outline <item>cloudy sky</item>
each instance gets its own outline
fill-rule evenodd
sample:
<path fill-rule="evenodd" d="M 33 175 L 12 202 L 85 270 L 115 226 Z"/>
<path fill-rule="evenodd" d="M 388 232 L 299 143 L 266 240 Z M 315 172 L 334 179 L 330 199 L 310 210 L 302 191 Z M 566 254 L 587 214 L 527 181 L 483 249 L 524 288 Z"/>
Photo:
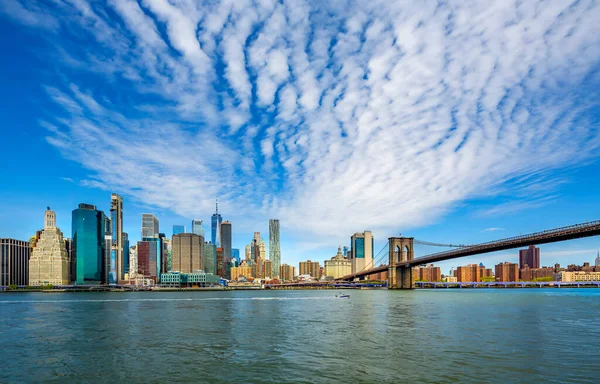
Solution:
<path fill-rule="evenodd" d="M 64 232 L 70 235 L 70 212 L 79 202 L 90 202 L 107 211 L 111 191 L 125 198 L 125 223 L 131 239 L 139 239 L 141 212 L 155 212 L 168 236 L 172 225 L 198 218 L 208 223 L 218 196 L 223 217 L 233 222 L 235 247 L 243 248 L 255 230 L 267 237 L 269 217 L 282 220 L 283 262 L 332 257 L 338 245 L 347 245 L 352 232 L 372 229 L 380 249 L 388 236 L 400 233 L 443 243 L 470 243 L 600 218 L 598 186 L 600 133 L 600 4 L 595 1 L 325 1 L 75 0 L 5 0 L 0 2 L 0 39 L 3 49 L 0 71 L 2 127 L 0 229 L 5 236 L 27 239 L 41 224 L 45 206 L 55 207 Z M 553 261 L 588 259 L 600 242 L 592 239 L 548 247 Z"/>

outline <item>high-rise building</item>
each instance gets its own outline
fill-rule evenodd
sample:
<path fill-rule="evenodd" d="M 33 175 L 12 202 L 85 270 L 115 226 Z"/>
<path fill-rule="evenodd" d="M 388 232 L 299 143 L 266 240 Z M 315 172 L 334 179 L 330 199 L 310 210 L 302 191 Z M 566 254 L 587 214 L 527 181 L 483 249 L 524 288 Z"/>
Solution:
<path fill-rule="evenodd" d="M 232 247 L 232 227 L 231 222 L 227 221 L 223 221 L 221 225 L 221 248 L 223 248 L 223 257 L 225 265 L 226 265 L 225 270 L 225 278 L 230 279 L 231 277 L 230 270 L 231 266 L 232 254 L 231 255 Z"/>
<path fill-rule="evenodd" d="M 27 285 L 29 282 L 29 261 L 31 253 L 30 242 L 6 238 L 0 238 L 0 286 L 18 285 L 19 286 Z"/>
<path fill-rule="evenodd" d="M 141 232 L 142 240 L 149 238 L 157 238 L 159 233 L 159 222 L 155 215 L 151 214 L 144 213 L 142 216 L 142 227 Z"/>
<path fill-rule="evenodd" d="M 73 252 L 73 243 L 71 238 L 64 238 L 65 248 L 67 252 L 67 256 L 69 261 L 69 282 L 70 284 L 74 283 L 76 275 L 76 262 L 75 255 Z"/>
<path fill-rule="evenodd" d="M 216 202 L 216 213 L 212 215 L 211 220 L 211 238 L 212 242 L 217 248 L 222 246 L 221 245 L 221 238 L 220 240 L 221 232 L 220 227 L 222 223 L 222 218 L 220 214 L 218 212 L 218 199 Z"/>
<path fill-rule="evenodd" d="M 519 280 L 519 265 L 515 263 L 505 262 L 499 264 L 495 266 L 495 277 L 496 281 L 503 282 L 515 282 Z"/>
<path fill-rule="evenodd" d="M 202 220 L 192 220 L 192 223 L 191 232 L 204 238 L 205 236 L 204 231 L 203 224 Z"/>
<path fill-rule="evenodd" d="M 249 261 L 252 260 L 251 254 L 252 254 L 251 250 L 252 246 L 253 245 L 249 244 L 245 246 L 245 260 Z"/>
<path fill-rule="evenodd" d="M 158 278 L 157 274 L 158 270 L 157 263 L 158 265 L 158 248 L 159 242 L 157 238 L 156 240 L 152 241 L 138 241 L 137 246 L 137 251 L 138 273 L 148 278 Z"/>
<path fill-rule="evenodd" d="M 134 278 L 140 275 L 138 271 L 138 260 L 137 243 L 135 246 L 131 246 L 129 250 L 129 276 L 130 278 Z"/>
<path fill-rule="evenodd" d="M 311 260 L 307 260 L 307 261 L 299 263 L 299 274 L 302 275 L 309 275 L 314 278 L 318 280 L 321 276 L 320 275 L 320 271 L 321 267 L 319 262 L 312 262 Z"/>
<path fill-rule="evenodd" d="M 223 248 L 217 246 L 216 251 L 216 263 L 217 275 L 218 275 L 223 278 L 226 278 L 226 266 L 224 260 Z"/>
<path fill-rule="evenodd" d="M 97 284 L 104 283 L 103 274 L 102 275 L 105 251 L 105 234 L 109 229 L 105 227 L 108 221 L 104 213 L 96 209 L 95 205 L 81 203 L 76 210 L 72 210 L 72 253 L 75 259 L 75 274 L 70 278 L 77 284 Z"/>
<path fill-rule="evenodd" d="M 458 282 L 481 282 L 479 268 L 478 264 L 470 264 L 466 266 L 460 266 L 456 269 L 455 273 Z"/>
<path fill-rule="evenodd" d="M 179 234 L 186 233 L 186 230 L 185 225 L 173 225 L 173 235 L 177 235 Z"/>
<path fill-rule="evenodd" d="M 351 236 L 351 252 L 350 259 L 352 263 L 352 273 L 357 273 L 366 269 L 373 268 L 373 262 L 374 238 L 371 231 L 365 231 L 362 233 L 356 233 Z"/>
<path fill-rule="evenodd" d="M 280 280 L 285 282 L 289 282 L 294 281 L 296 274 L 296 268 L 287 264 L 284 264 L 280 266 L 280 273 L 279 271 Z"/>
<path fill-rule="evenodd" d="M 324 272 L 325 276 L 330 276 L 336 279 L 345 276 L 350 275 L 352 272 L 351 261 L 345 258 L 342 252 L 341 247 L 338 247 L 337 254 L 330 259 L 325 261 L 324 264 L 325 265 Z"/>
<path fill-rule="evenodd" d="M 130 259 L 130 244 L 128 236 L 128 233 L 124 232 L 122 233 L 123 245 L 123 260 L 124 264 L 123 271 L 124 274 L 129 273 Z"/>
<path fill-rule="evenodd" d="M 56 213 L 48 208 L 45 213 L 44 228 L 36 245 L 33 249 L 29 263 L 29 285 L 36 286 L 47 284 L 60 285 L 69 285 L 69 261 L 62 233 L 56 225 Z"/>
<path fill-rule="evenodd" d="M 261 270 L 262 275 L 258 277 L 264 279 L 268 279 L 273 278 L 272 273 L 273 269 L 271 260 L 263 260 L 261 261 L 262 265 Z"/>
<path fill-rule="evenodd" d="M 217 257 L 215 245 L 209 242 L 204 244 L 204 269 L 206 273 L 211 273 L 215 275 L 217 274 L 217 262 L 216 257 Z"/>
<path fill-rule="evenodd" d="M 524 269 L 526 265 L 533 269 L 540 268 L 540 249 L 534 246 L 529 246 L 528 248 L 523 250 L 519 250 L 519 269 Z"/>
<path fill-rule="evenodd" d="M 111 207 L 110 211 L 111 215 L 111 234 L 112 238 L 111 251 L 111 266 L 109 276 L 109 284 L 117 284 L 119 280 L 123 280 L 124 275 L 123 244 L 123 202 L 121 197 L 117 194 L 113 193 L 111 196 Z"/>
<path fill-rule="evenodd" d="M 269 219 L 269 259 L 272 263 L 272 277 L 279 276 L 281 255 L 280 252 L 280 225 L 278 219 Z"/>
<path fill-rule="evenodd" d="M 232 248 L 231 252 L 232 256 L 232 259 L 236 260 L 238 266 L 239 265 L 241 264 L 240 254 L 240 250 L 238 249 Z"/>
<path fill-rule="evenodd" d="M 600 252 L 599 250 L 597 256 L 595 260 L 595 265 L 596 267 L 600 267 Z"/>
<path fill-rule="evenodd" d="M 172 271 L 184 273 L 190 273 L 195 271 L 204 270 L 203 256 L 204 238 L 198 235 L 190 233 L 184 233 L 172 236 Z"/>
<path fill-rule="evenodd" d="M 414 278 L 415 276 L 418 280 L 428 282 L 437 282 L 441 281 L 441 271 L 440 267 L 436 267 L 432 264 L 430 265 L 418 268 L 418 276 L 413 275 Z"/>

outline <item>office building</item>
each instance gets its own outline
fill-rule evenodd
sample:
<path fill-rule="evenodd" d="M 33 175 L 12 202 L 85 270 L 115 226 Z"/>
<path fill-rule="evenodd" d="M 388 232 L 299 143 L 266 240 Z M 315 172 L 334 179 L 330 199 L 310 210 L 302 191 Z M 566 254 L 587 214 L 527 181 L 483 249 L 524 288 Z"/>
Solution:
<path fill-rule="evenodd" d="M 272 263 L 272 277 L 279 276 L 281 255 L 280 254 L 280 224 L 278 219 L 269 219 L 269 259 Z"/>
<path fill-rule="evenodd" d="M 540 249 L 534 246 L 529 246 L 528 248 L 523 250 L 519 250 L 519 269 L 523 269 L 527 266 L 532 269 L 540 268 Z"/>
<path fill-rule="evenodd" d="M 174 235 L 171 240 L 172 250 L 172 271 L 184 273 L 190 273 L 199 270 L 204 270 L 203 256 L 204 240 L 202 236 L 190 233 L 181 233 L 183 234 Z"/>
<path fill-rule="evenodd" d="M 352 265 L 352 273 L 357 273 L 366 269 L 373 268 L 373 262 L 374 238 L 372 235 L 371 231 L 365 231 L 362 233 L 356 233 L 351 236 L 351 251 L 350 258 Z"/>
<path fill-rule="evenodd" d="M 211 220 L 211 238 L 212 242 L 217 248 L 221 247 L 221 238 L 220 240 L 221 232 L 220 227 L 222 223 L 222 218 L 220 214 L 218 212 L 218 199 L 216 202 L 216 213 L 212 215 Z"/>
<path fill-rule="evenodd" d="M 224 277 L 230 279 L 231 276 L 230 271 L 232 256 L 231 252 L 232 250 L 232 227 L 231 222 L 227 221 L 222 222 L 220 227 L 221 235 L 220 239 L 221 241 L 221 248 L 223 248 L 223 258 L 225 265 L 225 275 L 221 277 Z"/>
<path fill-rule="evenodd" d="M 279 271 L 280 280 L 284 282 L 291 282 L 295 280 L 296 272 L 296 268 L 287 264 L 284 264 L 280 266 L 280 273 Z"/>
<path fill-rule="evenodd" d="M 307 261 L 299 263 L 299 274 L 302 275 L 309 275 L 315 279 L 319 279 L 321 277 L 320 275 L 320 271 L 321 267 L 319 262 L 312 262 L 311 260 L 307 260 Z"/>
<path fill-rule="evenodd" d="M 202 220 L 192 220 L 191 227 L 191 232 L 204 238 L 205 236 Z"/>
<path fill-rule="evenodd" d="M 65 249 L 66 249 L 69 262 L 69 283 L 72 284 L 75 282 L 76 274 L 76 261 L 75 256 L 73 252 L 73 243 L 71 238 L 64 238 Z"/>
<path fill-rule="evenodd" d="M 231 252 L 232 258 L 232 259 L 236 260 L 238 266 L 239 265 L 241 264 L 240 254 L 240 251 L 241 250 L 232 248 Z"/>
<path fill-rule="evenodd" d="M 159 233 L 159 222 L 157 218 L 152 214 L 143 213 L 142 216 L 142 225 L 141 232 L 142 240 L 145 240 L 147 238 L 157 238 Z"/>
<path fill-rule="evenodd" d="M 220 281 L 219 277 L 212 274 L 205 273 L 204 271 L 196 271 L 189 273 L 182 273 L 173 271 L 173 272 L 161 274 L 160 279 L 160 286 L 165 287 L 180 288 L 184 287 L 191 288 L 216 287 L 220 286 Z"/>
<path fill-rule="evenodd" d="M 29 284 L 29 261 L 31 253 L 30 242 L 6 238 L 0 238 L 0 286 L 7 286 L 11 285 L 24 286 Z"/>
<path fill-rule="evenodd" d="M 226 278 L 226 265 L 224 261 L 224 257 L 223 248 L 217 246 L 216 251 L 216 263 L 217 275 L 223 278 Z"/>
<path fill-rule="evenodd" d="M 325 276 L 329 276 L 335 279 L 352 274 L 352 262 L 344 257 L 340 246 L 338 249 L 337 254 L 330 259 L 324 262 L 324 272 Z M 280 278 L 284 279 L 283 277 Z"/>
<path fill-rule="evenodd" d="M 135 246 L 131 246 L 129 250 L 129 268 L 128 277 L 131 278 L 135 278 L 141 275 L 139 274 L 138 269 L 138 260 L 137 243 Z"/>
<path fill-rule="evenodd" d="M 108 222 L 106 215 L 101 211 L 97 210 L 95 205 L 81 203 L 76 210 L 72 210 L 72 251 L 75 261 L 75 273 L 70 277 L 75 284 L 97 284 L 104 283 L 103 274 L 103 268 L 105 252 L 105 235 L 109 228 L 105 227 Z"/>
<path fill-rule="evenodd" d="M 123 202 L 121 197 L 117 194 L 113 193 L 111 196 L 111 206 L 110 210 L 111 218 L 111 238 L 112 242 L 111 247 L 111 257 L 109 277 L 109 284 L 117 284 L 119 280 L 123 280 L 124 276 L 123 244 Z"/>
<path fill-rule="evenodd" d="M 49 284 L 58 285 L 69 285 L 69 262 L 62 232 L 56 226 L 56 213 L 48 208 L 45 213 L 44 228 L 32 251 L 29 263 L 29 285 L 36 286 Z"/>
<path fill-rule="evenodd" d="M 138 273 L 144 277 L 157 279 L 157 271 L 158 249 L 157 245 L 159 241 L 138 241 L 137 246 L 137 251 Z"/>
<path fill-rule="evenodd" d="M 204 248 L 204 255 L 203 253 L 204 261 L 203 259 L 204 265 L 204 270 L 208 273 L 217 274 L 217 262 L 216 257 L 217 257 L 215 245 L 209 242 L 207 244 L 205 241 Z"/>
<path fill-rule="evenodd" d="M 499 264 L 495 266 L 495 280 L 499 282 L 515 282 L 519 281 L 519 265 L 515 263 L 505 262 Z"/>
<path fill-rule="evenodd" d="M 173 225 L 173 236 L 176 235 L 184 233 L 186 233 L 186 229 L 185 225 Z"/>
<path fill-rule="evenodd" d="M 253 245 L 249 244 L 245 246 L 245 260 L 249 261 L 252 260 L 251 254 L 252 254 L 251 250 L 252 246 Z"/>
<path fill-rule="evenodd" d="M 123 273 L 125 274 L 129 273 L 130 256 L 129 252 L 130 248 L 130 244 L 128 236 L 128 233 L 124 232 L 122 233 L 123 245 L 123 260 L 124 264 L 123 269 Z"/>

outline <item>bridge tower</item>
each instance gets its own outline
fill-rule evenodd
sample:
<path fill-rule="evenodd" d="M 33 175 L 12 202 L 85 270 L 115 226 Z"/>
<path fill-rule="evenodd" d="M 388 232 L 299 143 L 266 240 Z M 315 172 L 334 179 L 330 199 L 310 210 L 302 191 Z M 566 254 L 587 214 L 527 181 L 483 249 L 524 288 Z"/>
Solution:
<path fill-rule="evenodd" d="M 414 237 L 389 237 L 389 254 L 388 287 L 390 289 L 414 289 L 414 284 L 412 276 L 412 267 L 405 263 L 414 259 Z"/>

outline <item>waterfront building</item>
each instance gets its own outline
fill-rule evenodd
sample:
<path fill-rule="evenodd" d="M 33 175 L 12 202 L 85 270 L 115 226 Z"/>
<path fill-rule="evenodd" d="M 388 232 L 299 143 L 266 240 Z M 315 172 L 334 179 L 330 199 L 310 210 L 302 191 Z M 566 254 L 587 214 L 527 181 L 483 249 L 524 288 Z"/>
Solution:
<path fill-rule="evenodd" d="M 458 282 L 477 282 L 481 281 L 480 276 L 480 267 L 476 264 L 470 264 L 466 266 L 460 266 L 455 270 L 455 274 Z"/>
<path fill-rule="evenodd" d="M 440 267 L 436 267 L 432 264 L 424 267 L 420 267 L 418 270 L 418 280 L 428 282 L 439 282 L 442 280 L 441 275 L 441 271 Z"/>
<path fill-rule="evenodd" d="M 160 274 L 160 286 L 163 287 L 180 288 L 184 287 L 191 288 L 195 288 L 216 287 L 220 286 L 220 281 L 219 277 L 205 272 L 201 270 L 197 270 L 189 273 L 183 273 L 174 271 L 167 273 Z"/>
<path fill-rule="evenodd" d="M 540 249 L 534 246 L 529 246 L 528 248 L 523 250 L 519 250 L 519 269 L 523 269 L 527 266 L 532 269 L 540 268 Z"/>
<path fill-rule="evenodd" d="M 71 238 L 64 238 L 65 248 L 67 252 L 67 256 L 69 261 L 69 282 L 70 284 L 74 283 L 76 276 L 76 263 L 75 256 L 73 252 L 73 243 Z"/>
<path fill-rule="evenodd" d="M 373 268 L 373 262 L 374 238 L 371 231 L 365 231 L 362 233 L 356 233 L 351 236 L 351 253 L 350 258 L 352 265 L 352 273 L 357 273 L 366 269 Z"/>
<path fill-rule="evenodd" d="M 107 284 L 110 278 L 111 256 L 112 237 L 111 232 L 111 226 L 110 217 L 105 217 L 105 223 L 104 227 L 106 230 L 104 237 L 103 255 L 102 272 L 102 283 Z"/>
<path fill-rule="evenodd" d="M 202 220 L 198 220 L 194 219 L 191 224 L 191 232 L 204 238 L 205 236 L 204 230 L 203 228 L 203 224 Z"/>
<path fill-rule="evenodd" d="M 142 225 L 141 232 L 142 240 L 145 240 L 147 238 L 157 238 L 159 233 L 159 222 L 157 218 L 154 214 L 142 213 Z"/>
<path fill-rule="evenodd" d="M 218 199 L 216 202 L 216 213 L 212 215 L 211 220 L 211 238 L 212 242 L 217 248 L 221 247 L 221 242 L 220 235 L 221 237 L 221 232 L 220 228 L 222 223 L 222 218 L 220 214 L 218 212 Z"/>
<path fill-rule="evenodd" d="M 204 270 L 203 259 L 204 238 L 198 235 L 190 233 L 182 233 L 173 236 L 171 241 L 172 245 L 172 271 L 175 271 L 183 273 L 190 273 L 197 270 Z"/>
<path fill-rule="evenodd" d="M 595 261 L 595 267 L 600 267 L 600 251 L 599 250 L 596 258 Z"/>
<path fill-rule="evenodd" d="M 258 277 L 264 279 L 269 279 L 273 277 L 271 276 L 273 269 L 271 260 L 262 260 L 261 276 Z"/>
<path fill-rule="evenodd" d="M 240 265 L 242 261 L 240 258 L 240 250 L 235 248 L 232 248 L 231 253 L 232 259 L 236 260 L 237 264 Z"/>
<path fill-rule="evenodd" d="M 251 244 L 249 244 L 245 246 L 245 260 L 250 261 L 251 259 Z"/>
<path fill-rule="evenodd" d="M 185 225 L 173 225 L 173 236 L 176 235 L 184 233 L 186 233 L 186 230 Z"/>
<path fill-rule="evenodd" d="M 308 261 L 300 262 L 299 265 L 299 274 L 302 275 L 309 275 L 313 278 L 315 279 L 319 279 L 320 277 L 320 263 L 318 262 L 314 262 L 310 260 L 306 260 Z"/>
<path fill-rule="evenodd" d="M 216 251 L 216 263 L 217 275 L 223 278 L 225 278 L 226 274 L 226 266 L 224 260 L 223 248 L 217 246 Z"/>
<path fill-rule="evenodd" d="M 204 270 L 208 273 L 217 274 L 217 262 L 216 257 L 217 257 L 215 245 L 209 242 L 207 244 L 205 241 L 204 248 L 204 255 L 203 253 L 204 261 L 203 259 L 204 265 Z"/>
<path fill-rule="evenodd" d="M 27 285 L 29 282 L 29 261 L 31 253 L 30 242 L 7 238 L 0 238 L 0 286 L 18 285 L 19 286 Z"/>
<path fill-rule="evenodd" d="M 337 254 L 330 259 L 324 262 L 324 275 L 333 277 L 335 279 L 352 274 L 352 265 L 351 261 L 345 258 L 342 252 L 340 245 L 338 248 Z"/>
<path fill-rule="evenodd" d="M 157 278 L 158 250 L 157 244 L 159 244 L 158 241 L 138 241 L 137 246 L 137 254 L 138 270 L 138 274 L 146 278 Z"/>
<path fill-rule="evenodd" d="M 163 242 L 163 256 L 165 260 L 164 264 L 166 269 L 164 269 L 164 272 L 168 272 L 172 270 L 172 241 L 168 239 L 164 239 Z"/>
<path fill-rule="evenodd" d="M 287 264 L 284 264 L 280 266 L 280 273 L 279 271 L 280 280 L 286 282 L 291 282 L 295 280 L 296 272 L 296 268 Z"/>
<path fill-rule="evenodd" d="M 36 245 L 33 249 L 29 263 L 29 285 L 36 286 L 48 284 L 59 285 L 69 285 L 69 262 L 62 232 L 56 225 L 56 213 L 48 208 L 45 213 L 44 228 Z"/>
<path fill-rule="evenodd" d="M 130 256 L 129 252 L 130 248 L 130 244 L 128 236 L 128 233 L 124 232 L 122 233 L 123 245 L 123 264 L 124 262 L 123 271 L 123 275 L 129 273 Z"/>
<path fill-rule="evenodd" d="M 71 275 L 71 280 L 78 284 L 97 284 L 104 283 L 103 272 L 103 268 L 105 252 L 105 236 L 107 231 L 111 230 L 105 226 L 109 221 L 105 214 L 101 211 L 97 210 L 95 205 L 81 203 L 78 208 L 72 211 L 72 251 L 75 261 L 75 274 Z"/>
<path fill-rule="evenodd" d="M 556 274 L 556 280 L 563 282 L 585 282 L 587 281 L 600 282 L 600 272 L 572 271 L 562 271 Z"/>
<path fill-rule="evenodd" d="M 125 263 L 123 257 L 123 207 L 123 203 L 122 199 L 118 194 L 112 193 L 111 196 L 111 206 L 110 210 L 111 218 L 111 234 L 112 238 L 111 251 L 111 260 L 109 278 L 109 284 L 116 284 L 124 278 L 125 268 L 124 270 Z"/>
<path fill-rule="evenodd" d="M 221 222 L 220 232 L 221 230 L 221 248 L 223 248 L 223 261 L 225 264 L 225 273 L 224 278 L 229 279 L 232 277 L 230 271 L 232 256 L 232 227 L 231 222 L 227 221 Z"/>
<path fill-rule="evenodd" d="M 526 268 L 519 270 L 519 275 L 521 280 L 526 281 L 533 281 L 536 279 L 541 278 L 554 277 L 556 271 L 555 268 L 550 268 L 546 267 L 533 269 L 526 266 Z"/>
<path fill-rule="evenodd" d="M 278 219 L 269 219 L 269 259 L 272 263 L 272 270 L 271 275 L 274 279 L 274 277 L 279 276 L 281 255 L 280 252 L 280 224 Z"/>
<path fill-rule="evenodd" d="M 446 276 L 444 279 L 445 282 L 452 283 L 456 283 L 458 281 L 456 277 L 454 276 Z"/>
<path fill-rule="evenodd" d="M 128 274 L 130 279 L 133 278 L 137 277 L 141 274 L 138 273 L 138 258 L 137 245 L 129 247 L 129 270 Z"/>
<path fill-rule="evenodd" d="M 255 276 L 252 276 L 252 271 L 251 267 L 246 264 L 245 265 L 241 265 L 236 267 L 231 268 L 231 280 L 237 281 L 238 280 L 242 277 L 247 279 Z"/>
<path fill-rule="evenodd" d="M 519 280 L 519 265 L 515 263 L 505 262 L 499 264 L 495 266 L 495 277 L 496 281 L 501 282 L 515 282 Z"/>

